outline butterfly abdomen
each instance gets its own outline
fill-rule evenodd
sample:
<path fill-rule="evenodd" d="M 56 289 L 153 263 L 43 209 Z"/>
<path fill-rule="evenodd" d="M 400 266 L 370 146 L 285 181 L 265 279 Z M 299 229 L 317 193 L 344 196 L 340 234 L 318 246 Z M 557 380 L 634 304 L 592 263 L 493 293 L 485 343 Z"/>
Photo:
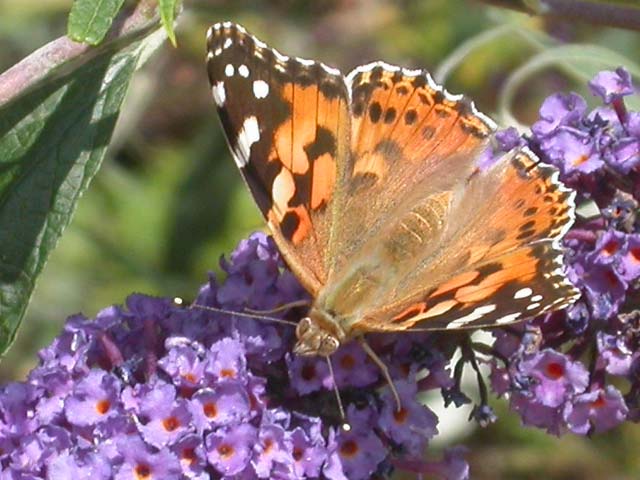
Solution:
<path fill-rule="evenodd" d="M 444 222 L 451 198 L 451 192 L 443 192 L 431 196 L 416 205 L 407 212 L 400 216 L 397 221 L 393 224 L 384 244 L 384 255 L 388 257 L 388 260 L 395 263 L 415 259 L 420 255 L 423 255 L 429 244 L 433 239 L 438 237 L 444 227 Z"/>

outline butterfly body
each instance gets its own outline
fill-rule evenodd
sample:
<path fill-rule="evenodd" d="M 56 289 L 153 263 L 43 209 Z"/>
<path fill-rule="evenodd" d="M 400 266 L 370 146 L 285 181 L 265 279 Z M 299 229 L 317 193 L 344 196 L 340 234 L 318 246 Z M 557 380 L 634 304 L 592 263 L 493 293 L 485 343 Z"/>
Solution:
<path fill-rule="evenodd" d="M 403 69 L 378 62 L 358 67 L 347 76 L 319 62 L 284 56 L 231 22 L 213 25 L 208 34 L 208 71 L 221 122 L 235 160 L 288 265 L 314 299 L 308 315 L 299 323 L 297 353 L 328 355 L 346 341 L 371 331 L 405 331 L 413 328 L 442 329 L 475 328 L 507 324 L 569 305 L 579 294 L 564 273 L 560 241 L 574 219 L 573 193 L 563 186 L 555 169 L 538 161 L 534 154 L 524 147 L 486 164 L 478 160 L 496 126 L 462 96 L 453 96 L 434 83 L 427 72 Z"/>

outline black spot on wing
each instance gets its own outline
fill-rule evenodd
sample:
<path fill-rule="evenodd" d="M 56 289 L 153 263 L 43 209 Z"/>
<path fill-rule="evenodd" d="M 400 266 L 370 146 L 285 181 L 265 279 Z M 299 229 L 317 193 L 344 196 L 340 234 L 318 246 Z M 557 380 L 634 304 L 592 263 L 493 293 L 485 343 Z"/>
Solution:
<path fill-rule="evenodd" d="M 300 224 L 300 219 L 297 213 L 290 211 L 288 211 L 285 215 L 280 225 L 281 230 L 284 237 L 290 240 L 292 239 Z"/>
<path fill-rule="evenodd" d="M 415 89 L 419 89 L 424 88 L 427 84 L 428 83 L 425 75 L 418 75 L 412 79 L 412 85 Z"/>
<path fill-rule="evenodd" d="M 422 92 L 418 92 L 417 95 L 421 103 L 429 106 L 433 104 L 433 103 L 429 96 Z"/>
<path fill-rule="evenodd" d="M 373 82 L 379 81 L 382 77 L 384 73 L 384 69 L 382 66 L 378 65 L 371 70 L 370 75 L 370 81 Z"/>
<path fill-rule="evenodd" d="M 379 102 L 375 102 L 370 105 L 369 110 L 369 116 L 372 123 L 377 123 L 379 120 L 382 112 L 381 107 Z"/>
<path fill-rule="evenodd" d="M 535 220 L 531 220 L 519 226 L 519 230 L 522 231 L 533 229 L 535 225 Z"/>
<path fill-rule="evenodd" d="M 335 155 L 337 146 L 336 143 L 336 139 L 333 133 L 325 127 L 319 126 L 316 132 L 316 137 L 314 141 L 304 146 L 304 149 L 310 162 L 327 153 Z"/>
<path fill-rule="evenodd" d="M 384 117 L 383 119 L 384 123 L 389 124 L 393 122 L 395 120 L 396 116 L 396 109 L 392 107 L 389 107 L 385 112 Z"/>
<path fill-rule="evenodd" d="M 396 141 L 389 139 L 384 139 L 375 146 L 374 151 L 382 155 L 387 163 L 391 165 L 392 164 L 399 161 L 404 161 L 403 151 L 400 145 Z"/>
<path fill-rule="evenodd" d="M 416 110 L 412 109 L 407 111 L 406 112 L 404 118 L 405 122 L 407 125 L 411 125 L 415 123 L 418 117 Z"/>
<path fill-rule="evenodd" d="M 293 178 L 295 186 L 295 190 L 294 194 L 288 203 L 288 206 L 295 207 L 303 205 L 307 205 L 311 196 L 312 180 L 312 176 L 307 174 L 293 174 Z"/>
<path fill-rule="evenodd" d="M 491 275 L 492 274 L 500 271 L 503 270 L 503 265 L 497 262 L 493 262 L 495 263 L 489 263 L 480 267 L 478 270 L 480 273 L 479 278 L 485 278 Z"/>

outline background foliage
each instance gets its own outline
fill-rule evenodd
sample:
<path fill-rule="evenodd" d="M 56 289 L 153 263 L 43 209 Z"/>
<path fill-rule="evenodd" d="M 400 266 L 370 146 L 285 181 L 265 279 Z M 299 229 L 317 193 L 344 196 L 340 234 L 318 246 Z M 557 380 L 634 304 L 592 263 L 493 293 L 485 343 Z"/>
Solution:
<path fill-rule="evenodd" d="M 346 71 L 359 64 L 379 59 L 409 67 L 427 67 L 455 93 L 467 92 L 484 112 L 494 114 L 501 123 L 527 125 L 534 120 L 543 97 L 554 91 L 575 89 L 589 98 L 583 84 L 598 69 L 623 63 L 639 79 L 640 39 L 636 32 L 561 20 L 544 20 L 466 0 L 392 1 L 327 0 L 311 2 L 281 0 L 253 2 L 195 0 L 186 3 L 176 31 L 177 49 L 166 43 L 134 77 L 106 157 L 42 275 L 15 345 L 0 365 L 0 380 L 21 379 L 36 361 L 36 351 L 50 342 L 65 317 L 80 310 L 90 316 L 134 291 L 167 296 L 191 296 L 210 270 L 217 271 L 218 258 L 249 232 L 263 225 L 236 171 L 217 123 L 204 68 L 204 33 L 210 24 L 224 19 L 239 22 L 272 45 L 289 54 L 321 59 Z M 471 449 L 471 478 L 542 478 L 565 479 L 636 478 L 640 467 L 634 447 L 640 438 L 637 430 L 628 425 L 592 440 L 568 436 L 558 440 L 519 426 L 517 418 L 497 406 L 502 413 L 498 423 L 482 431 L 466 423 L 466 413 L 455 409 L 449 418 L 442 416 L 443 442 L 465 442 Z M 39 47 L 66 32 L 70 0 L 43 0 L 36 2 L 5 0 L 0 1 L 0 72 Z M 90 42 L 99 42 L 103 25 L 97 24 L 81 37 Z M 121 1 L 104 2 L 107 8 L 117 9 Z"/>

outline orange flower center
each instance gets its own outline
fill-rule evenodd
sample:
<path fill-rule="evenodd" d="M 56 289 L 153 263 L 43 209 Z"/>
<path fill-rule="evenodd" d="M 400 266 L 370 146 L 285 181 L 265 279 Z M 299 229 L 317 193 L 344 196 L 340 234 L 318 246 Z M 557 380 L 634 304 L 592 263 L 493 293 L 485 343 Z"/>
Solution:
<path fill-rule="evenodd" d="M 181 452 L 181 460 L 184 464 L 189 465 L 191 465 L 196 459 L 195 449 L 193 448 L 184 448 Z"/>
<path fill-rule="evenodd" d="M 619 243 L 615 240 L 611 240 L 605 244 L 603 248 L 603 253 L 608 256 L 614 255 L 619 249 Z"/>
<path fill-rule="evenodd" d="M 111 404 L 109 400 L 101 400 L 96 403 L 96 404 L 95 408 L 98 413 L 102 415 L 103 415 L 109 411 Z"/>
<path fill-rule="evenodd" d="M 399 410 L 395 410 L 393 414 L 395 421 L 399 424 L 404 424 L 408 417 L 408 412 L 406 409 L 402 408 Z"/>
<path fill-rule="evenodd" d="M 602 395 L 599 395 L 598 398 L 591 403 L 591 407 L 596 408 L 600 408 L 605 406 L 606 404 L 606 402 Z"/>
<path fill-rule="evenodd" d="M 234 370 L 232 369 L 222 369 L 220 372 L 221 377 L 226 378 L 234 378 L 236 375 Z"/>
<path fill-rule="evenodd" d="M 139 464 L 134 468 L 134 472 L 135 478 L 137 480 L 147 480 L 151 478 L 151 469 L 148 465 L 144 464 Z"/>
<path fill-rule="evenodd" d="M 234 450 L 232 446 L 227 444 L 221 444 L 217 449 L 218 452 L 223 459 L 227 459 L 231 457 L 234 453 Z"/>
<path fill-rule="evenodd" d="M 273 446 L 274 443 L 272 439 L 268 438 L 264 443 L 264 448 L 263 453 L 268 453 L 272 450 Z"/>
<path fill-rule="evenodd" d="M 580 155 L 580 156 L 576 158 L 573 162 L 573 166 L 577 167 L 583 164 L 588 160 L 589 156 L 587 155 Z"/>
<path fill-rule="evenodd" d="M 564 369 L 562 365 L 558 363 L 554 362 L 548 364 L 546 368 L 546 372 L 548 377 L 554 380 L 556 380 L 560 378 L 564 375 Z"/>
<path fill-rule="evenodd" d="M 352 458 L 358 453 L 359 449 L 358 445 L 355 441 L 351 440 L 346 440 L 348 441 L 343 442 L 340 448 L 340 454 L 345 457 Z"/>
<path fill-rule="evenodd" d="M 162 423 L 165 430 L 170 432 L 176 430 L 180 425 L 180 423 L 178 419 L 174 416 L 170 416 L 170 417 L 165 418 Z"/>
<path fill-rule="evenodd" d="M 218 413 L 217 409 L 216 404 L 212 402 L 204 403 L 203 410 L 205 414 L 208 418 L 214 418 L 216 417 Z"/>

